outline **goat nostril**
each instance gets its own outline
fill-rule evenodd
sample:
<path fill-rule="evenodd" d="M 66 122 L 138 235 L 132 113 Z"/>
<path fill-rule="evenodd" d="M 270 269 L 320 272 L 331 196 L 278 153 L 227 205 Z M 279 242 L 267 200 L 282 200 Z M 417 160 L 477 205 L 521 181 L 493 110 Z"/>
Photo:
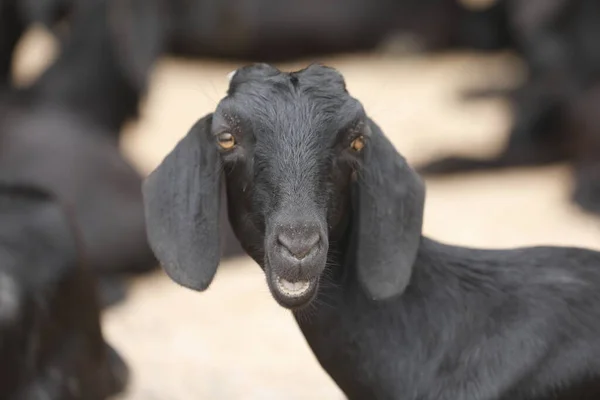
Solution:
<path fill-rule="evenodd" d="M 278 235 L 278 240 L 279 244 L 283 247 L 295 258 L 302 260 L 317 246 L 320 241 L 320 236 L 317 232 L 308 236 L 292 238 L 284 234 Z"/>

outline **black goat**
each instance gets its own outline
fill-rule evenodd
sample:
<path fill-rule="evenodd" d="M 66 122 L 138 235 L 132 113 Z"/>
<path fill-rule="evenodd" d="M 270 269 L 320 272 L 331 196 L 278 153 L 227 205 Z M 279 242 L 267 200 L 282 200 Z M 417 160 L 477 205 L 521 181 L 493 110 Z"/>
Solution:
<path fill-rule="evenodd" d="M 284 73 L 265 64 L 238 69 L 231 82 L 227 97 L 220 102 L 215 113 L 202 118 L 143 184 L 149 242 L 171 279 L 193 290 L 206 290 L 219 264 L 218 237 L 219 181 L 226 180 L 230 220 L 243 247 L 264 270 L 272 295 L 282 306 L 290 308 L 318 360 L 350 399 L 488 400 L 597 399 L 600 393 L 600 253 L 576 248 L 543 247 L 506 250 L 479 250 L 449 246 L 421 236 L 425 192 L 423 183 L 365 112 L 359 102 L 347 93 L 343 77 L 332 69 L 316 65 L 298 72 Z"/>
<path fill-rule="evenodd" d="M 172 53 L 185 56 L 215 57 L 231 59 L 282 61 L 319 55 L 372 50 L 398 33 L 408 33 L 416 36 L 426 49 L 435 50 L 462 47 L 488 50 L 506 46 L 507 34 L 502 5 L 481 11 L 468 10 L 457 0 L 334 0 L 324 2 L 317 0 L 307 0 L 300 2 L 283 2 L 276 0 L 234 0 L 225 2 L 218 0 L 164 0 L 164 11 L 160 21 L 169 27 L 167 50 Z M 22 0 L 21 12 L 30 21 L 41 21 L 49 27 L 56 26 L 55 22 L 65 15 L 65 11 L 89 0 Z"/>
<path fill-rule="evenodd" d="M 324 2 L 317 0 L 306 0 L 302 2 L 283 2 L 276 0 L 262 0 L 222 2 L 218 0 L 196 0 L 191 2 L 173 1 L 171 9 L 172 30 L 170 50 L 177 54 L 221 57 L 234 59 L 280 61 L 322 55 L 373 50 L 396 34 L 409 34 L 417 38 L 425 50 L 442 50 L 460 47 L 483 49 L 494 49 L 505 46 L 504 12 L 497 12 L 497 6 L 485 11 L 473 11 L 465 9 L 458 0 L 336 0 Z"/>
<path fill-rule="evenodd" d="M 164 49 L 165 28 L 163 24 L 161 4 L 159 0 L 88 0 L 80 2 L 73 10 L 70 33 L 66 38 L 58 58 L 33 85 L 21 94 L 31 108 L 65 110 L 101 129 L 92 129 L 92 133 L 101 130 L 103 137 L 118 138 L 123 126 L 129 119 L 137 116 L 140 99 L 144 95 L 152 66 Z"/>
<path fill-rule="evenodd" d="M 600 3 L 594 0 L 505 0 L 512 33 L 517 48 L 524 58 L 529 70 L 528 81 L 517 91 L 514 103 L 514 122 L 507 144 L 498 156 L 491 159 L 476 159 L 457 157 L 441 158 L 417 169 L 424 174 L 446 174 L 514 167 L 535 166 L 565 161 L 571 162 L 575 168 L 576 186 L 573 197 L 578 204 L 590 212 L 600 213 L 600 155 L 598 151 L 590 160 L 590 143 L 597 143 L 600 125 L 595 126 L 588 124 L 594 120 L 596 103 L 589 103 L 600 85 L 600 44 Z M 599 170 L 592 174 L 589 170 Z"/>
<path fill-rule="evenodd" d="M 66 212 L 54 197 L 44 190 L 3 181 L 0 185 L 0 398 L 10 400 L 46 399 L 51 400 L 98 400 L 105 399 L 123 390 L 128 380 L 128 369 L 118 354 L 104 341 L 100 325 L 100 312 L 93 281 L 80 251 L 76 230 Z"/>
<path fill-rule="evenodd" d="M 16 180 L 35 184 L 52 189 L 62 201 L 73 207 L 80 228 L 90 268 L 102 278 L 104 302 L 111 303 L 125 295 L 115 282 L 116 275 L 148 271 L 158 265 L 147 242 L 141 191 L 142 177 L 122 156 L 118 146 L 119 135 L 125 122 L 136 115 L 139 101 L 145 90 L 150 68 L 162 51 L 164 30 L 160 22 L 162 11 L 158 0 L 90 0 L 82 3 L 74 12 L 72 30 L 57 60 L 31 87 L 15 93 L 3 106 L 0 116 L 0 170 L 6 171 Z M 225 256 L 234 256 L 242 252 L 232 232 L 227 235 Z"/>
<path fill-rule="evenodd" d="M 81 7 L 74 18 L 73 32 L 57 61 L 30 87 L 7 96 L 0 112 L 0 170 L 16 181 L 29 183 L 51 189 L 61 200 L 73 208 L 77 224 L 81 228 L 82 238 L 90 267 L 94 272 L 111 281 L 114 274 L 145 271 L 155 267 L 156 261 L 147 243 L 141 192 L 142 178 L 121 155 L 118 146 L 119 131 L 129 116 L 134 117 L 149 67 L 159 53 L 159 39 L 153 37 L 159 30 L 154 28 L 147 30 L 136 15 L 136 1 L 93 0 Z M 106 302 L 116 301 L 123 293 L 102 292 Z M 153 9 L 144 4 L 145 13 Z M 105 289 L 115 289 L 114 285 L 105 285 Z M 147 41 L 158 45 L 146 46 Z"/>

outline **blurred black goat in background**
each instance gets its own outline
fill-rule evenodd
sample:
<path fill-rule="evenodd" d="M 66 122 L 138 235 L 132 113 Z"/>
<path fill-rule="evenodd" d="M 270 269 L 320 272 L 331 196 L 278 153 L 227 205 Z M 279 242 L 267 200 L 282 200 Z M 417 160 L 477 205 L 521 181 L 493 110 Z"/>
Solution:
<path fill-rule="evenodd" d="M 458 0 L 308 0 L 296 2 L 284 2 L 276 0 L 234 0 L 230 1 L 208 0 L 197 0 L 192 2 L 172 1 L 171 14 L 172 25 L 170 49 L 175 54 L 219 57 L 248 60 L 277 62 L 329 54 L 372 50 L 402 33 L 412 35 L 425 49 L 436 50 L 463 47 L 489 50 L 506 46 L 509 40 L 503 24 L 504 15 L 496 6 L 480 11 L 467 10 Z"/>
<path fill-rule="evenodd" d="M 100 309 L 94 288 L 93 279 L 85 265 L 85 260 L 80 247 L 76 228 L 68 213 L 54 196 L 44 190 L 35 187 L 9 183 L 2 177 L 0 185 L 0 398 L 10 400 L 42 399 L 59 400 L 102 400 L 123 390 L 128 382 L 128 369 L 118 354 L 104 341 L 100 326 Z"/>
<path fill-rule="evenodd" d="M 29 87 L 21 89 L 8 88 L 0 103 L 0 169 L 16 181 L 29 183 L 53 190 L 61 200 L 73 207 L 77 223 L 80 227 L 89 266 L 101 279 L 103 304 L 110 304 L 124 296 L 123 288 L 116 279 L 125 273 L 138 273 L 152 270 L 157 264 L 147 244 L 141 194 L 141 176 L 122 155 L 118 146 L 120 135 L 126 122 L 137 115 L 140 99 L 145 93 L 151 68 L 164 49 L 167 29 L 163 16 L 165 3 L 158 0 L 90 0 L 78 2 L 69 15 L 69 34 L 61 38 L 62 48 L 57 60 Z M 224 229 L 224 256 L 239 255 L 242 251 L 231 229 Z M 41 19 L 46 21 L 63 14 L 57 12 Z M 225 213 L 221 218 L 228 228 Z"/>
<path fill-rule="evenodd" d="M 574 201 L 587 211 L 600 213 L 600 99 L 598 92 L 600 88 L 600 2 L 593 0 L 504 0 L 514 44 L 529 68 L 529 75 L 523 86 L 518 89 L 514 102 L 514 122 L 506 147 L 493 159 L 479 159 L 450 157 L 435 161 L 419 169 L 424 174 L 445 174 L 513 167 L 536 166 L 567 161 L 574 167 L 575 186 L 573 194 Z"/>
<path fill-rule="evenodd" d="M 283 2 L 276 0 L 195 0 L 191 1 L 169 0 L 163 2 L 163 11 L 159 22 L 167 28 L 166 51 L 180 56 L 225 58 L 241 60 L 280 61 L 331 54 L 372 50 L 401 34 L 410 34 L 426 49 L 437 50 L 456 48 L 470 48 L 482 50 L 493 50 L 507 46 L 512 42 L 507 27 L 505 5 L 499 2 L 484 10 L 469 10 L 458 0 L 308 0 L 298 2 Z M 4 42 L 0 46 L 0 58 L 7 59 L 18 38 L 27 24 L 38 21 L 56 33 L 62 25 L 57 22 L 71 18 L 72 10 L 80 5 L 99 0 L 50 0 L 41 2 L 36 0 L 1 0 L 0 18 L 8 22 L 2 27 Z M 5 77 L 9 66 L 4 66 Z M 143 12 L 143 5 L 138 11 Z"/>
<path fill-rule="evenodd" d="M 31 87 L 16 91 L 5 97 L 0 116 L 0 171 L 17 181 L 35 185 L 51 190 L 74 211 L 75 218 L 80 229 L 89 266 L 99 276 L 107 280 L 126 272 L 142 272 L 154 268 L 155 262 L 146 240 L 141 197 L 141 177 L 120 154 L 117 141 L 121 128 L 128 119 L 136 115 L 139 100 L 144 90 L 150 66 L 160 53 L 159 30 L 155 25 L 142 25 L 147 20 L 133 13 L 159 14 L 148 6 L 152 1 L 144 2 L 143 11 L 134 9 L 137 0 L 118 1 L 109 0 L 83 3 L 74 15 L 72 31 L 57 60 Z M 109 303 L 121 297 L 111 285 L 104 285 L 104 301 Z M 143 46 L 148 40 L 154 46 Z"/>

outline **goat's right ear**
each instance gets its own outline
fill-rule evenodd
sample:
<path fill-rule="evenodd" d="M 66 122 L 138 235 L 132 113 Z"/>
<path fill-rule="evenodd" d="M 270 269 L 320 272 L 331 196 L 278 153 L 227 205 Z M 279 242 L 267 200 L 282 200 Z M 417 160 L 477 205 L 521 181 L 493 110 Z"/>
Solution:
<path fill-rule="evenodd" d="M 220 258 L 220 238 L 219 225 L 221 169 L 220 158 L 216 147 L 209 139 L 212 120 L 212 115 L 208 115 L 197 122 L 186 136 L 152 173 L 146 179 L 143 185 L 143 192 L 147 230 L 150 246 L 169 277 L 182 286 L 195 290 L 201 291 L 207 288 L 215 275 Z"/>
<path fill-rule="evenodd" d="M 369 119 L 368 124 L 370 132 L 364 151 L 364 161 L 353 190 L 353 206 L 357 215 L 355 236 L 357 240 L 356 246 L 358 279 L 372 299 L 383 300 L 402 293 L 410 281 L 413 267 L 421 240 L 425 193 L 424 185 L 420 178 L 397 151 L 374 122 Z"/>

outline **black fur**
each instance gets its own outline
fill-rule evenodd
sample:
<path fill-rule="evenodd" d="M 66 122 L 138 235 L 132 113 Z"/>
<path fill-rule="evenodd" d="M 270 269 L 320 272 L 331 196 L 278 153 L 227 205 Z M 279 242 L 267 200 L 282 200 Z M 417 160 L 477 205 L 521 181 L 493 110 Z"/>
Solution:
<path fill-rule="evenodd" d="M 145 40 L 159 40 L 142 36 L 144 30 L 138 27 L 139 19 L 131 11 L 137 0 L 91 0 L 82 5 L 74 17 L 73 34 L 62 50 L 56 62 L 29 88 L 11 93 L 0 106 L 0 170 L 2 175 L 12 180 L 49 189 L 73 209 L 91 269 L 102 278 L 114 283 L 115 274 L 143 272 L 155 268 L 156 261 L 147 242 L 141 192 L 142 177 L 120 153 L 118 140 L 121 129 L 129 117 L 134 116 L 143 90 L 141 75 L 147 75 L 146 70 L 160 53 L 153 47 L 144 45 Z M 103 284 L 105 301 L 111 303 L 123 296 L 123 287 Z M 142 69 L 130 60 L 137 57 L 148 62 Z"/>
<path fill-rule="evenodd" d="M 19 11 L 23 19 L 28 23 L 39 23 L 51 28 L 56 28 L 56 24 L 64 20 L 65 17 L 69 16 L 73 9 L 74 0 L 18 0 Z M 80 0 L 83 2 L 89 2 L 89 0 Z"/>
<path fill-rule="evenodd" d="M 128 380 L 128 370 L 122 359 L 103 339 L 100 324 L 100 312 L 92 277 L 87 269 L 78 243 L 77 232 L 65 210 L 52 195 L 40 189 L 1 181 L 0 186 L 0 398 L 10 400 L 42 399 L 57 400 L 98 400 L 105 399 L 123 390 Z"/>
<path fill-rule="evenodd" d="M 506 47 L 510 43 L 503 3 L 482 11 L 467 10 L 456 0 L 329 0 L 325 3 L 319 0 L 307 0 L 300 2 L 282 2 L 275 0 L 229 1 L 211 0 L 163 0 L 163 13 L 155 23 L 169 27 L 167 46 L 169 52 L 179 55 L 197 57 L 213 57 L 242 60 L 281 61 L 338 53 L 358 52 L 372 50 L 397 34 L 408 34 L 417 37 L 423 48 L 430 50 L 441 50 L 460 47 L 490 50 Z M 28 21 L 40 21 L 55 30 L 61 26 L 56 24 L 70 9 L 89 0 L 22 0 L 22 13 Z"/>
<path fill-rule="evenodd" d="M 123 125 L 137 114 L 140 99 L 145 93 L 150 71 L 164 47 L 165 29 L 160 23 L 162 10 L 160 0 L 138 0 L 87 0 L 78 5 L 73 11 L 71 32 L 63 45 L 58 58 L 26 92 L 33 106 L 66 110 L 88 120 L 90 124 L 103 128 L 107 132 L 104 136 L 117 138 Z"/>
<path fill-rule="evenodd" d="M 159 0 L 87 0 L 77 4 L 71 16 L 71 30 L 58 58 L 31 87 L 11 93 L 0 107 L 0 170 L 15 180 L 50 188 L 64 201 L 73 207 L 77 221 L 80 226 L 91 269 L 101 277 L 100 285 L 105 303 L 112 303 L 124 297 L 124 287 L 118 278 L 124 273 L 144 272 L 154 268 L 157 263 L 147 243 L 141 191 L 141 176 L 120 153 L 118 140 L 125 122 L 136 116 L 140 99 L 145 93 L 150 70 L 163 49 L 166 27 L 161 24 L 164 4 Z M 226 257 L 243 254 L 239 244 L 229 229 L 224 231 Z"/>
<path fill-rule="evenodd" d="M 473 11 L 465 9 L 458 0 L 331 0 L 324 2 L 317 0 L 306 0 L 302 2 L 282 2 L 275 0 L 230 1 L 208 0 L 180 1 L 171 1 L 171 23 L 172 29 L 170 50 L 177 54 L 190 56 L 208 56 L 234 59 L 267 61 L 274 62 L 329 54 L 368 51 L 374 49 L 397 34 L 409 34 L 416 37 L 426 50 L 440 50 L 462 47 L 492 50 L 507 46 L 505 13 L 496 6 L 484 11 Z"/>
<path fill-rule="evenodd" d="M 551 400 L 596 399 L 600 394 L 600 252 L 571 248 L 543 247 L 508 250 L 479 250 L 449 246 L 421 236 L 424 190 L 420 180 L 355 100 L 347 93 L 342 75 L 327 67 L 315 66 L 287 74 L 265 64 L 238 69 L 232 80 L 227 97 L 220 102 L 214 114 L 203 118 L 143 184 L 150 243 L 163 266 L 176 282 L 201 291 L 209 285 L 218 263 L 216 241 L 219 200 L 216 182 L 223 176 L 228 188 L 229 218 L 244 248 L 264 270 L 273 296 L 282 305 L 290 309 L 320 363 L 350 399 L 471 400 Z M 295 259 L 283 251 L 306 241 L 314 226 L 326 232 L 305 259 Z M 291 282 L 310 282 L 306 293 L 292 298 L 278 287 L 279 277 Z M 230 150 L 220 149 L 217 142 L 222 132 L 235 136 L 238 145 Z M 349 147 L 357 137 L 364 137 L 364 148 L 358 152 Z M 292 244 L 272 232 L 287 234 L 291 230 Z"/>
<path fill-rule="evenodd" d="M 212 119 L 208 117 L 199 121 L 191 131 L 177 146 L 164 162 L 165 167 L 157 170 L 147 178 L 144 184 L 145 190 L 157 191 L 156 196 L 145 196 L 145 204 L 148 227 L 148 238 L 155 253 L 171 278 L 184 286 L 197 290 L 204 290 L 212 280 L 220 259 L 220 235 L 218 219 L 220 212 L 220 168 L 217 153 L 211 150 L 205 134 L 208 130 Z M 181 192 L 176 195 L 171 190 L 175 189 Z M 186 209 L 185 213 L 174 211 Z"/>

